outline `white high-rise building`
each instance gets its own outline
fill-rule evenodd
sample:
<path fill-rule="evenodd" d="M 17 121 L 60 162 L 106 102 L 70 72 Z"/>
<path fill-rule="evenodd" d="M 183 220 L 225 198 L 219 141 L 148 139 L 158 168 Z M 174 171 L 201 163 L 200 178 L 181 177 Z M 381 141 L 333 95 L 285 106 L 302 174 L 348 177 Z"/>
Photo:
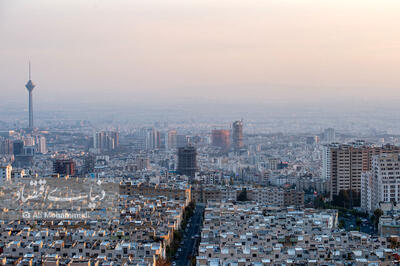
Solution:
<path fill-rule="evenodd" d="M 325 146 L 323 147 L 322 160 L 322 164 L 323 162 L 322 169 L 322 176 L 324 180 L 330 180 L 331 178 L 331 149 L 329 146 Z"/>
<path fill-rule="evenodd" d="M 170 150 L 176 148 L 177 144 L 176 145 L 177 141 L 177 131 L 175 130 L 171 130 L 168 132 L 167 139 L 168 137 L 167 144 L 167 149 Z"/>
<path fill-rule="evenodd" d="M 371 212 L 375 210 L 380 202 L 393 202 L 400 203 L 400 153 L 388 153 L 374 156 L 372 162 L 372 166 L 371 171 L 362 174 L 361 207 L 363 210 Z"/>
<path fill-rule="evenodd" d="M 116 150 L 119 146 L 119 133 L 115 131 L 99 131 L 101 132 L 94 133 L 93 140 L 93 148 L 100 152 L 108 152 Z"/>
<path fill-rule="evenodd" d="M 155 129 L 153 129 L 147 133 L 147 139 L 146 144 L 147 142 L 147 149 L 151 150 L 160 149 L 161 143 L 161 135 L 159 131 Z"/>
<path fill-rule="evenodd" d="M 37 149 L 38 153 L 45 154 L 47 153 L 47 149 L 46 138 L 44 136 L 40 136 L 39 138 L 38 136 L 37 145 Z"/>

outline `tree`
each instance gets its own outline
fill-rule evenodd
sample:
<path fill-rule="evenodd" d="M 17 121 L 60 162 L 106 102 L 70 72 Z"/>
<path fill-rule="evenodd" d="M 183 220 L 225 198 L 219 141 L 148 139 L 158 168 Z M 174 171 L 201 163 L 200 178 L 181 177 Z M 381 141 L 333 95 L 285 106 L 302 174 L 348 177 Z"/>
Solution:
<path fill-rule="evenodd" d="M 246 187 L 245 189 L 244 187 L 237 197 L 237 201 L 246 201 L 248 200 L 247 195 Z"/>
<path fill-rule="evenodd" d="M 160 257 L 159 257 L 156 262 L 156 266 L 170 266 L 171 264 L 167 259 Z"/>
<path fill-rule="evenodd" d="M 333 204 L 337 206 L 341 206 L 341 207 L 345 208 L 349 206 L 350 199 L 349 192 L 346 190 L 341 190 L 339 193 L 339 195 L 334 197 L 334 201 Z"/>
<path fill-rule="evenodd" d="M 345 227 L 345 223 L 344 220 L 340 220 L 339 223 L 338 227 L 341 229 L 343 229 Z"/>
<path fill-rule="evenodd" d="M 314 208 L 316 208 L 320 209 L 325 208 L 325 204 L 324 199 L 322 195 L 318 195 L 314 201 Z"/>
<path fill-rule="evenodd" d="M 379 219 L 383 214 L 383 211 L 380 209 L 376 209 L 374 212 L 374 216 Z"/>
<path fill-rule="evenodd" d="M 377 229 L 378 226 L 380 217 L 383 215 L 383 211 L 380 209 L 376 209 L 373 214 L 372 220 L 374 221 L 374 224 Z"/>
<path fill-rule="evenodd" d="M 353 260 L 353 253 L 351 252 L 350 251 L 347 255 L 347 260 L 349 261 Z"/>

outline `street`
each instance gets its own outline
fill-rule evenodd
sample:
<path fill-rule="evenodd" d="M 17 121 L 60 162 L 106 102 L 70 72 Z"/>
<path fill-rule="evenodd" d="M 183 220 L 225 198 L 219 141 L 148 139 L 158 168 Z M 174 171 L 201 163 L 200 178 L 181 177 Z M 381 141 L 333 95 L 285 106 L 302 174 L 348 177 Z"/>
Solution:
<path fill-rule="evenodd" d="M 173 265 L 181 266 L 185 266 L 190 265 L 191 258 L 195 256 L 196 251 L 196 247 L 198 243 L 203 220 L 203 214 L 205 207 L 204 205 L 196 204 L 196 205 L 192 218 L 191 216 L 191 221 L 188 225 L 183 235 L 183 239 L 175 256 L 175 258 L 172 264 Z"/>
<path fill-rule="evenodd" d="M 357 230 L 357 217 L 353 216 L 350 216 L 346 217 L 341 217 L 338 219 L 344 222 L 344 229 L 347 231 L 352 231 Z M 366 233 L 371 235 L 375 235 L 377 233 L 376 230 L 370 220 L 365 218 L 363 218 L 361 219 L 360 230 L 361 232 Z"/>

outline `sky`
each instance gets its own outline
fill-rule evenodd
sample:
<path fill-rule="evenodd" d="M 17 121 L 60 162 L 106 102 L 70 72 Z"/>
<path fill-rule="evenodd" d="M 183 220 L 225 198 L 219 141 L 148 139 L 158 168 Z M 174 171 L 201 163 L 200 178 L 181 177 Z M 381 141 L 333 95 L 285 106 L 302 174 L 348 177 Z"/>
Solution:
<path fill-rule="evenodd" d="M 400 100 L 400 1 L 394 0 L 194 0 L 0 0 L 0 90 L 2 102 L 18 105 L 26 104 L 27 93 L 24 87 L 28 77 L 28 61 L 32 60 L 32 79 L 37 85 L 34 91 L 35 104 L 67 106 L 71 103 L 98 105 L 149 104 L 173 103 L 182 101 L 222 103 L 305 103 L 321 104 L 338 101 L 358 102 L 391 101 Z"/>

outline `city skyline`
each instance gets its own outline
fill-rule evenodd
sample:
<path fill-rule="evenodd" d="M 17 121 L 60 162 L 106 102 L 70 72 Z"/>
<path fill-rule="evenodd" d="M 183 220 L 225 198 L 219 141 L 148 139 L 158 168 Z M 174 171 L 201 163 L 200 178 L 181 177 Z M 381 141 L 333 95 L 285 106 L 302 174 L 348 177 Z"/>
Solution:
<path fill-rule="evenodd" d="M 400 77 L 397 72 L 400 67 L 400 0 L 303 0 L 299 1 L 279 0 L 145 0 L 71 0 L 0 0 L 0 116 L 0 265 L 83 266 L 135 265 L 152 266 L 306 265 L 400 265 L 400 90 Z M 31 60 L 35 68 L 32 76 Z"/>

